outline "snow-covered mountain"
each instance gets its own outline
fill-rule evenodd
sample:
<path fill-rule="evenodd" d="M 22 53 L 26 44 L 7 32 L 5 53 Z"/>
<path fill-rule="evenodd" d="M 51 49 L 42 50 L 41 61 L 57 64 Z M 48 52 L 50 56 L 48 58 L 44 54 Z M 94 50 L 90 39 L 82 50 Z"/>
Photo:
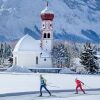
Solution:
<path fill-rule="evenodd" d="M 54 25 L 54 35 L 56 39 L 59 39 L 68 40 L 81 42 L 88 41 L 100 42 L 100 0 L 49 0 L 49 8 L 53 10 L 55 14 Z M 39 39 L 41 34 L 40 31 L 41 26 L 40 11 L 44 9 L 46 5 L 45 0 L 0 0 L 0 40 L 10 40 L 17 39 L 28 33 L 29 34 L 33 36 L 34 38 Z"/>

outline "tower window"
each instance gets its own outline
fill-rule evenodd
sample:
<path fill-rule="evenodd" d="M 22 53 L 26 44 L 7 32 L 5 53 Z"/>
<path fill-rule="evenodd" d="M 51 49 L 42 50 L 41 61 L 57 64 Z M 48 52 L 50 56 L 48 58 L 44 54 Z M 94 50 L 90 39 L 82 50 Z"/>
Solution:
<path fill-rule="evenodd" d="M 52 26 L 52 24 L 49 25 Z"/>
<path fill-rule="evenodd" d="M 38 64 L 38 57 L 36 57 L 36 64 Z"/>
<path fill-rule="evenodd" d="M 48 38 L 50 38 L 50 33 L 48 33 Z"/>
<path fill-rule="evenodd" d="M 44 38 L 46 38 L 46 33 L 44 33 Z"/>

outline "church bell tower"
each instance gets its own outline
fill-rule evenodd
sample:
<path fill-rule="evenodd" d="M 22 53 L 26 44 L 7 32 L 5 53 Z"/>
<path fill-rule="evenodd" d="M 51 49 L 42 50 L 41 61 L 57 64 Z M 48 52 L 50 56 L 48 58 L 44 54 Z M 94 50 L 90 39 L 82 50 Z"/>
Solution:
<path fill-rule="evenodd" d="M 53 45 L 53 24 L 54 14 L 51 10 L 50 12 L 48 5 L 49 6 L 47 1 L 47 6 L 46 7 L 41 13 L 42 24 L 41 31 L 42 34 L 41 39 L 41 48 L 46 51 L 49 52 L 51 52 Z"/>

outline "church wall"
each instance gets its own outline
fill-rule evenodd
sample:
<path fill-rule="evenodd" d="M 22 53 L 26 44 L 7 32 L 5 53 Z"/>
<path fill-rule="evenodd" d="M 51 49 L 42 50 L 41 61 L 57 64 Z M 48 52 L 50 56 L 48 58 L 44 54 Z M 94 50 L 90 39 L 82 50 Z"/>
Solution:
<path fill-rule="evenodd" d="M 48 68 L 52 67 L 52 63 L 51 60 L 52 62 L 51 58 L 43 57 L 40 56 L 40 53 L 35 53 L 37 52 L 33 53 L 21 53 L 23 52 L 19 53 L 13 55 L 14 63 L 12 64 L 20 66 L 24 66 L 28 68 L 45 68 L 50 67 Z M 38 63 L 37 65 L 36 59 L 38 56 Z"/>
<path fill-rule="evenodd" d="M 16 65 L 18 65 L 18 66 L 25 66 L 25 67 L 35 67 L 36 66 L 36 53 L 23 53 L 22 52 L 17 54 L 17 55 L 14 55 L 14 60 L 15 60 L 15 58 L 17 58 L 17 62 Z M 16 62 L 16 61 L 13 61 Z M 14 63 L 15 64 L 15 63 Z"/>
<path fill-rule="evenodd" d="M 52 66 L 52 62 L 51 58 L 47 58 L 43 57 L 44 58 L 40 58 L 40 67 L 49 68 L 53 67 Z"/>

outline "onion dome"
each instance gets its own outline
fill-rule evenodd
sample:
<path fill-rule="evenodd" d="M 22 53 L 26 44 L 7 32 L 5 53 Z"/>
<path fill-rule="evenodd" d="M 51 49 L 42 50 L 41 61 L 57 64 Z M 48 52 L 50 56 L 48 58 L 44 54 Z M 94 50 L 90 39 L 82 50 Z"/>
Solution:
<path fill-rule="evenodd" d="M 51 20 L 52 21 L 54 17 L 54 13 L 50 10 L 49 10 L 48 6 L 48 2 L 47 1 L 47 6 L 46 7 L 41 13 L 41 19 L 44 20 Z"/>

